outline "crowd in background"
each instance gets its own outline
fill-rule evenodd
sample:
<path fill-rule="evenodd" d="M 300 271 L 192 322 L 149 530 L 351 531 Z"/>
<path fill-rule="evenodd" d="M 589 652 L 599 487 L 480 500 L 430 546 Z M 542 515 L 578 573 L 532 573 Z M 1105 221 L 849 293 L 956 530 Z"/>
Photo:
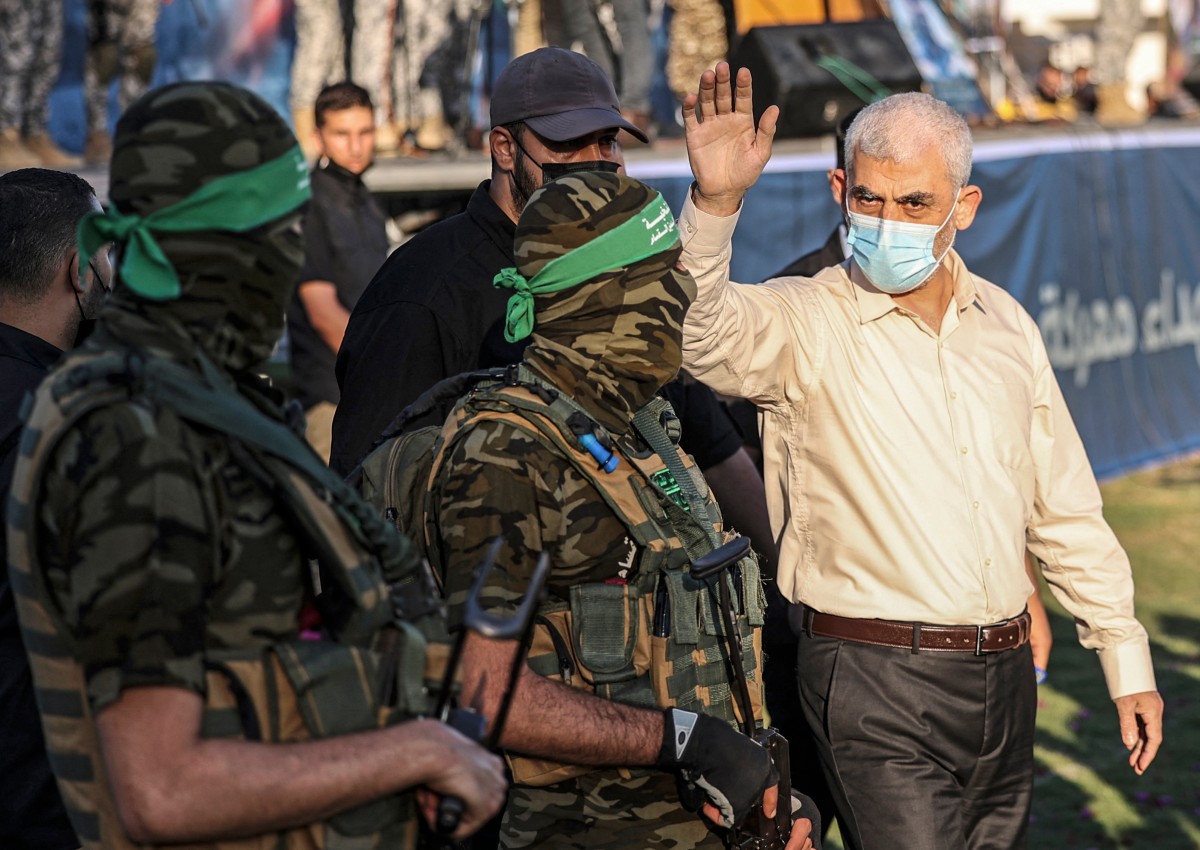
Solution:
<path fill-rule="evenodd" d="M 745 14 L 752 4 L 730 0 L 605 0 L 593 3 L 541 0 L 255 0 L 225 4 L 191 0 L 189 10 L 236 67 L 268 49 L 248 42 L 287 41 L 286 94 L 273 103 L 286 112 L 310 156 L 313 106 L 320 88 L 347 78 L 367 89 L 375 105 L 378 155 L 423 156 L 430 152 L 481 149 L 486 131 L 486 97 L 492 78 L 508 59 L 549 43 L 570 47 L 594 59 L 615 80 L 625 116 L 652 139 L 679 136 L 678 105 L 700 72 L 733 53 L 748 24 L 770 22 Z M 156 24 L 166 0 L 86 0 L 86 49 L 82 64 L 82 133 L 70 140 L 50 125 L 50 94 L 63 69 L 79 61 L 62 36 L 76 2 L 44 3 L 31 0 L 0 0 L 0 170 L 40 165 L 65 169 L 106 163 L 111 151 L 110 129 L 116 114 L 148 87 L 180 79 L 180 70 L 156 74 L 156 61 L 179 47 L 156 43 Z M 1094 61 L 1089 69 L 1053 64 L 1049 49 L 1021 50 L 1019 30 L 1008 31 L 994 15 L 982 24 L 952 3 L 942 3 L 944 16 L 976 61 L 982 95 L 1000 121 L 1071 121 L 1105 109 L 1113 72 L 1105 68 L 1104 17 L 1099 21 Z M 1163 77 L 1150 85 L 1138 116 L 1118 110 L 1119 121 L 1152 115 L 1191 117 L 1200 109 L 1180 83 L 1187 63 L 1186 50 L 1172 43 Z M 813 14 L 843 21 L 889 15 L 888 5 L 871 2 L 813 12 L 793 3 L 774 15 L 780 24 L 808 22 Z M 1119 65 L 1130 46 L 1115 46 Z M 1125 21 L 1124 40 L 1138 27 Z"/>
<path fill-rule="evenodd" d="M 484 61 L 493 73 L 509 59 L 548 43 L 569 45 L 593 57 L 616 81 L 628 119 L 651 134 L 659 127 L 676 136 L 682 131 L 671 114 L 697 74 L 726 56 L 732 7 L 717 0 L 620 0 L 598 4 L 535 0 L 509 4 L 479 0 L 295 0 L 293 10 L 277 0 L 244 4 L 252 19 L 241 23 L 247 40 L 273 25 L 283 37 L 295 23 L 287 101 L 293 125 L 309 154 L 315 97 L 323 86 L 346 78 L 366 88 L 376 106 L 378 153 L 421 156 L 428 152 L 481 146 L 483 132 L 478 95 L 485 82 Z M 87 47 L 83 73 L 86 134 L 82 147 L 51 138 L 49 94 L 71 54 L 64 50 L 64 3 L 0 0 L 0 170 L 34 166 L 69 168 L 106 163 L 111 151 L 109 103 L 123 109 L 150 84 L 169 81 L 155 75 L 155 25 L 165 0 L 88 0 L 86 12 Z M 193 0 L 192 8 L 201 27 L 220 27 L 204 12 L 206 4 Z M 231 25 L 225 39 L 236 52 L 237 28 Z"/>

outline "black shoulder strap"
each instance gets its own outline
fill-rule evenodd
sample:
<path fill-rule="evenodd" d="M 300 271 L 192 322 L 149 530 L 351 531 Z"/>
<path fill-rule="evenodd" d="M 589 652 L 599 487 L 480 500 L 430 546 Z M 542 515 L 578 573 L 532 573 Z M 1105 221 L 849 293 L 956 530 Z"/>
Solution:
<path fill-rule="evenodd" d="M 409 423 L 424 416 L 451 401 L 456 401 L 481 382 L 503 380 L 506 370 L 502 368 L 470 371 L 445 378 L 432 386 L 402 410 L 388 425 L 374 443 L 372 450 L 383 442 L 403 432 Z"/>

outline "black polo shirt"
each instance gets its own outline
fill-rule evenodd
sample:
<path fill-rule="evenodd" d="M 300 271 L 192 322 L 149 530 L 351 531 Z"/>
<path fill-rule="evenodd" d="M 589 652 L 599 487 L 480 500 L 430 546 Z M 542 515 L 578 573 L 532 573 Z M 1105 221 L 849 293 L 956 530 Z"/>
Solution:
<path fill-rule="evenodd" d="M 513 265 L 514 222 L 490 199 L 487 180 L 475 190 L 465 211 L 435 224 L 400 246 L 379 270 L 354 308 L 337 361 L 336 373 L 342 400 L 333 424 L 331 468 L 346 475 L 399 411 L 442 378 L 496 363 L 507 363 L 519 359 L 521 347 L 504 342 L 502 320 L 510 292 L 493 288 L 492 279 L 501 268 Z M 433 416 L 418 424 L 433 424 L 438 418 Z"/>
<path fill-rule="evenodd" d="M 348 311 L 352 310 L 387 255 L 388 246 L 384 214 L 360 177 L 327 160 L 311 173 L 312 195 L 304 220 L 305 259 L 298 281 L 328 281 L 334 284 L 338 300 Z M 313 326 L 297 292 L 288 308 L 289 358 L 295 395 L 306 409 L 322 401 L 336 404 L 339 398 L 338 385 L 334 374 L 335 354 Z"/>
<path fill-rule="evenodd" d="M 515 265 L 513 250 L 515 224 L 490 198 L 487 180 L 474 191 L 465 211 L 431 227 L 396 250 L 376 275 L 354 309 L 336 364 L 342 398 L 333 425 L 332 469 L 345 476 L 398 413 L 439 380 L 467 371 L 519 362 L 526 342 L 508 343 L 503 336 L 504 317 L 511 290 L 495 288 L 491 282 L 500 269 Z M 683 447 L 695 456 L 700 469 L 709 468 L 733 455 L 742 445 L 740 434 L 711 391 L 700 384 L 675 382 L 663 390 L 681 418 Z M 449 407 L 411 423 L 415 426 L 442 422 Z"/>
<path fill-rule="evenodd" d="M 4 553 L 5 568 L 0 571 L 0 846 L 9 850 L 56 850 L 80 846 L 64 808 L 47 759 L 30 670 L 22 642 L 7 570 L 6 525 L 0 522 L 0 553 Z M 56 346 L 14 327 L 0 323 L 0 490 L 6 502 L 10 492 L 22 423 L 19 413 L 24 395 L 33 392 L 62 353 Z"/>

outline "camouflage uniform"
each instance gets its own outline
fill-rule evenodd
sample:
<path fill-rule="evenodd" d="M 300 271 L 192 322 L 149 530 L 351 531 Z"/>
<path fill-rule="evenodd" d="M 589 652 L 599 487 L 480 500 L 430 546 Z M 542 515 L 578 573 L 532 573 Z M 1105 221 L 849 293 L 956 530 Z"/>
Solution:
<path fill-rule="evenodd" d="M 63 34 L 63 3 L 40 0 L 0 0 L 0 131 L 14 129 L 27 136 L 44 132 L 47 126 L 49 94 L 58 76 Z"/>
<path fill-rule="evenodd" d="M 645 554 L 593 480 L 580 472 L 580 466 L 512 422 L 485 418 L 459 432 L 434 480 L 432 508 L 443 554 L 444 584 L 452 619 L 463 603 L 486 544 L 497 535 L 506 540 L 482 600 L 485 607 L 510 613 L 522 598 L 539 552 L 550 552 L 549 601 L 543 608 L 543 616 L 589 588 L 619 589 L 637 583 Z M 679 369 L 681 321 L 695 291 L 690 275 L 675 270 L 678 247 L 613 273 L 605 274 L 564 291 L 536 296 L 536 329 L 523 357 L 530 370 L 563 391 L 622 446 L 639 444 L 631 423 L 634 416 Z M 506 847 L 722 847 L 722 840 L 696 815 L 681 807 L 673 775 L 647 768 L 573 768 L 573 778 L 538 787 L 514 779 L 503 823 L 501 846 Z M 517 226 L 516 255 L 520 272 L 530 278 L 550 260 L 631 218 L 653 197 L 652 190 L 628 178 L 594 173 L 561 178 L 534 195 Z M 552 675 L 537 647 L 544 642 L 544 624 L 535 637 L 529 665 L 537 672 Z M 621 700 L 644 706 L 656 705 L 654 698 Z M 633 464 L 624 447 L 621 464 Z M 746 597 L 762 592 L 755 582 Z M 758 677 L 752 659 L 748 672 Z"/>
<path fill-rule="evenodd" d="M 118 102 L 122 110 L 145 92 L 151 80 L 156 62 L 155 31 L 161 0 L 89 0 L 89 47 L 85 63 L 84 86 L 88 134 L 107 133 L 109 125 L 108 105 L 111 81 L 118 79 Z"/>
<path fill-rule="evenodd" d="M 345 77 L 344 34 L 338 0 L 295 0 L 296 45 L 291 72 L 290 103 L 293 113 L 311 110 L 321 89 L 327 85 L 342 81 Z M 380 0 L 373 6 L 387 6 Z"/>
<path fill-rule="evenodd" d="M 273 348 L 304 252 L 295 211 L 244 234 L 202 231 L 157 235 L 186 290 L 178 300 L 154 300 L 138 295 L 122 281 L 104 308 L 96 332 L 49 376 L 35 402 L 22 443 L 9 511 L 9 551 L 22 626 L 31 657 L 51 760 L 77 833 L 86 848 L 130 848 L 115 815 L 91 718 L 132 686 L 157 685 L 186 689 L 207 697 L 204 733 L 253 736 L 244 720 L 228 727 L 229 709 L 215 706 L 214 659 L 259 658 L 267 647 L 296 639 L 304 606 L 311 602 L 308 559 L 330 532 L 297 519 L 311 516 L 282 494 L 274 464 L 247 439 L 233 439 L 218 428 L 201 426 L 150 386 L 156 365 L 195 375 L 251 411 L 247 415 L 284 434 L 282 410 L 271 390 L 250 372 Z M 187 83 L 159 89 L 132 105 L 118 125 L 109 197 L 122 213 L 143 215 L 172 205 L 212 179 L 276 159 L 296 145 L 286 126 L 264 101 L 228 85 Z M 376 564 L 412 567 L 412 552 L 394 535 L 381 534 L 366 551 Z M 38 430 L 74 392 L 101 396 L 65 428 Z M 313 827 L 278 834 L 288 848 L 324 846 Z M 359 562 L 377 607 L 388 599 L 381 577 Z M 299 492 L 320 490 L 334 506 L 346 501 L 335 488 L 300 483 Z M 228 847 L 267 846 L 254 837 Z M 364 507 L 354 524 L 371 525 Z M 302 641 L 310 647 L 334 645 L 332 641 Z M 300 454 L 310 454 L 297 435 L 294 443 Z M 288 469 L 305 470 L 304 464 L 288 460 Z M 100 371 L 103 362 L 124 364 Z"/>
<path fill-rule="evenodd" d="M 445 2 L 420 2 L 416 0 L 354 0 L 354 26 L 350 46 L 350 76 L 353 81 L 367 89 L 376 105 L 380 123 L 393 117 L 404 123 L 411 117 L 414 125 L 425 117 L 442 114 L 438 88 L 431 82 L 421 83 L 428 59 L 445 43 L 457 15 L 470 5 L 468 0 Z M 293 60 L 290 101 L 293 112 L 311 109 L 321 88 L 345 78 L 345 34 L 338 0 L 296 0 L 296 50 Z"/>
<path fill-rule="evenodd" d="M 666 72 L 670 89 L 682 101 L 687 94 L 695 89 L 696 83 L 703 71 L 715 67 L 716 63 L 726 57 L 728 50 L 725 15 L 721 4 L 715 0 L 668 0 L 674 12 L 670 22 Z"/>
<path fill-rule="evenodd" d="M 394 33 L 390 85 L 390 117 L 401 126 L 415 131 L 424 121 L 442 118 L 446 100 L 456 93 L 447 89 L 447 82 L 460 70 L 465 78 L 465 28 L 474 3 L 469 0 L 400 0 L 401 9 Z"/>
<path fill-rule="evenodd" d="M 1097 86 L 1126 83 L 1126 66 L 1135 40 L 1142 27 L 1143 19 L 1140 0 L 1101 0 L 1095 40 L 1095 61 L 1091 71 L 1091 79 Z"/>

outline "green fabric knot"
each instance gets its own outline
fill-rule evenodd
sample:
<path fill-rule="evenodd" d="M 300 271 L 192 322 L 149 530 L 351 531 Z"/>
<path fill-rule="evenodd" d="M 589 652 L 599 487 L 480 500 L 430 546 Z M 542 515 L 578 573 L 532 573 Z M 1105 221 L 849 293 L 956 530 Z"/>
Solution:
<path fill-rule="evenodd" d="M 183 233 L 207 230 L 244 232 L 277 219 L 303 205 L 311 196 L 307 166 L 298 146 L 281 156 L 249 170 L 232 173 L 211 181 L 176 203 L 143 216 L 122 214 L 112 205 L 104 212 L 87 214 L 79 223 L 77 233 L 80 256 L 90 258 L 104 243 L 115 242 L 121 246 L 120 279 L 132 290 L 149 299 L 166 300 L 178 298 L 182 291 L 175 271 L 157 241 L 154 233 Z"/>
<path fill-rule="evenodd" d="M 493 285 L 497 288 L 508 288 L 516 290 L 507 302 L 504 336 L 512 344 L 531 335 L 535 322 L 534 315 L 534 294 L 529 281 L 514 267 L 503 268 L 494 278 Z"/>
<path fill-rule="evenodd" d="M 534 296 L 571 288 L 606 273 L 619 270 L 675 247 L 680 242 L 675 219 L 662 195 L 657 193 L 637 214 L 606 233 L 548 262 L 531 279 L 527 279 L 514 267 L 502 269 L 493 279 L 495 288 L 508 288 L 516 290 L 509 299 L 506 312 L 505 339 L 513 344 L 531 335 L 535 324 Z"/>

